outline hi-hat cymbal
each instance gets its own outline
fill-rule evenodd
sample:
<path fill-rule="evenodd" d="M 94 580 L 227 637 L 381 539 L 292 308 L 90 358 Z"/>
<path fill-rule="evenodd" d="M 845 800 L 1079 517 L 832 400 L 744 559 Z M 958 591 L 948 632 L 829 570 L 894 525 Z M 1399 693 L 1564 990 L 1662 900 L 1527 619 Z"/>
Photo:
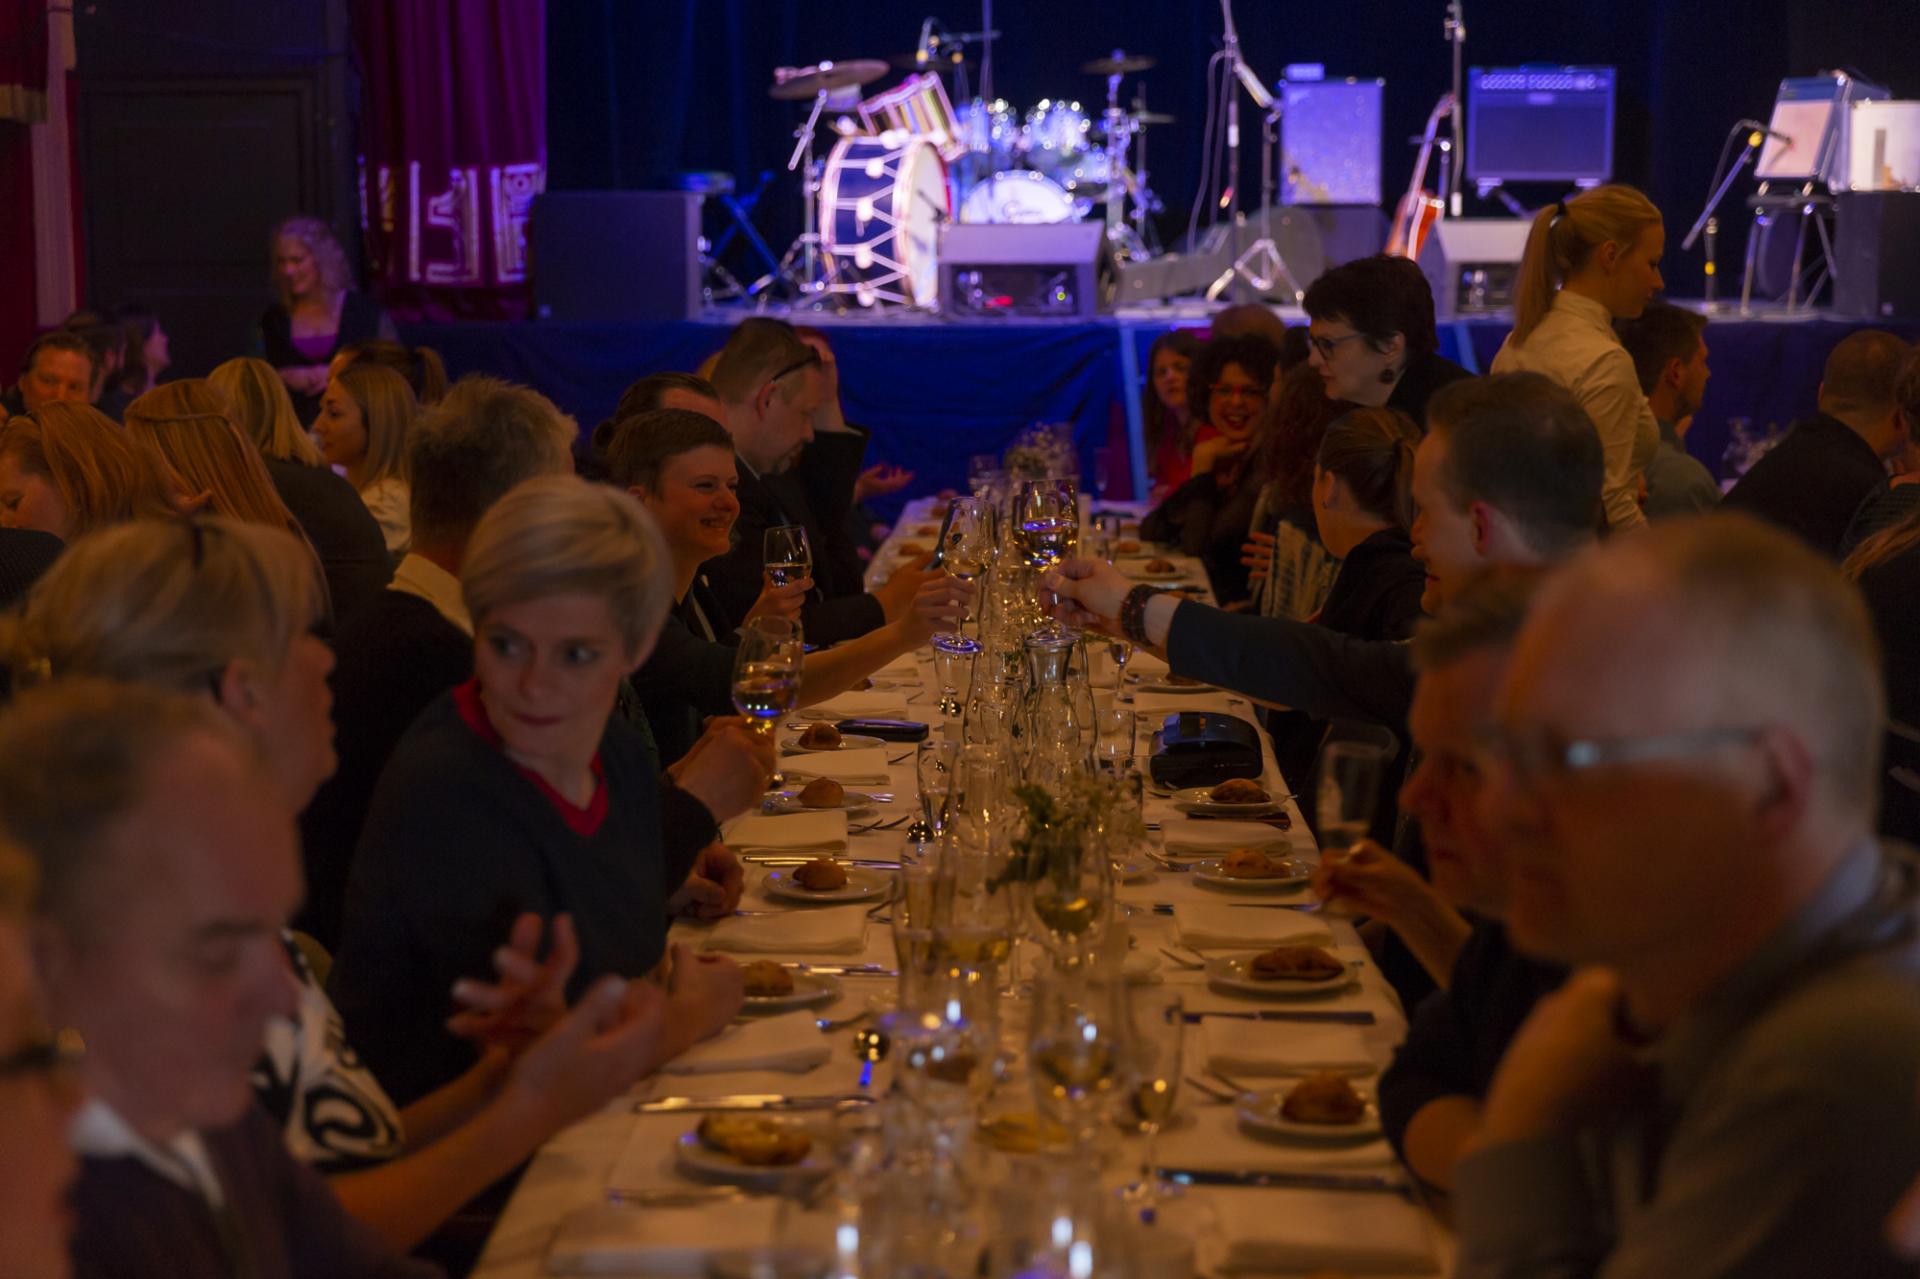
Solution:
<path fill-rule="evenodd" d="M 803 100 L 811 98 L 821 92 L 864 85 L 879 79 L 888 73 L 888 63 L 877 59 L 860 59 L 841 62 L 825 61 L 813 66 L 775 68 L 773 85 L 769 89 L 770 96 L 778 100 Z"/>
<path fill-rule="evenodd" d="M 1136 55 L 1126 55 L 1120 51 L 1115 51 L 1115 55 L 1107 58 L 1093 60 L 1082 64 L 1081 71 L 1086 74 L 1106 76 L 1131 74 L 1152 69 L 1158 62 L 1152 56 Z"/>

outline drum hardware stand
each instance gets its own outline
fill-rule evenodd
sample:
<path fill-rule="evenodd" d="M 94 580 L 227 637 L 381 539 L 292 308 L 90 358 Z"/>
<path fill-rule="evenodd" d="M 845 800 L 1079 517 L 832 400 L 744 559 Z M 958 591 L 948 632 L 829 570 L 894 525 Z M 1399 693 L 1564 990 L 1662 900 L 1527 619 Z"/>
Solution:
<path fill-rule="evenodd" d="M 1446 174 L 1444 215 L 1457 219 L 1463 216 L 1463 199 L 1461 191 L 1461 179 L 1464 174 L 1466 155 L 1464 147 L 1464 120 L 1465 110 L 1463 56 L 1467 32 L 1461 0 L 1449 0 L 1442 30 L 1452 47 L 1452 92 L 1455 109 L 1451 115 L 1450 150 L 1454 159 Z"/>
<path fill-rule="evenodd" d="M 1159 211 L 1160 203 L 1150 188 L 1146 146 L 1146 126 L 1140 125 L 1134 129 L 1135 159 L 1131 174 L 1135 204 L 1133 213 L 1134 233 L 1141 250 L 1141 256 L 1151 256 L 1153 241 L 1150 237 L 1150 214 Z M 1144 83 L 1136 82 L 1133 109 L 1139 115 L 1146 115 L 1146 91 Z"/>
<path fill-rule="evenodd" d="M 1129 261 L 1148 256 L 1144 240 L 1126 221 L 1125 201 L 1138 179 L 1127 167 L 1127 147 L 1131 122 L 1119 102 L 1119 92 L 1124 73 L 1107 75 L 1107 104 L 1104 115 L 1107 134 L 1104 148 L 1107 159 L 1108 179 L 1105 194 L 1105 240 L 1116 257 Z M 1123 50 L 1115 49 L 1111 57 L 1116 64 L 1123 58 Z M 1138 191 L 1134 191 L 1137 207 L 1142 207 Z"/>
<path fill-rule="evenodd" d="M 815 95 L 812 109 L 803 125 L 795 131 L 796 147 L 786 166 L 788 172 L 801 171 L 804 198 L 803 231 L 787 250 L 773 273 L 759 278 L 747 291 L 750 296 L 761 296 L 777 281 L 785 281 L 802 300 L 820 298 L 832 288 L 834 271 L 831 255 L 825 252 L 817 221 L 818 201 L 821 188 L 821 171 L 813 153 L 817 126 L 830 92 L 824 88 Z"/>
<path fill-rule="evenodd" d="M 1284 281 L 1289 299 L 1297 306 L 1304 295 L 1271 235 L 1271 216 L 1276 193 L 1275 155 L 1277 151 L 1281 105 L 1242 58 L 1229 0 L 1221 0 L 1224 22 L 1224 53 L 1233 74 L 1265 114 L 1262 126 L 1262 181 L 1261 236 L 1238 254 L 1230 266 L 1206 289 L 1206 300 L 1216 301 L 1238 277 L 1264 296 Z M 1245 220 L 1239 212 L 1239 94 L 1231 91 L 1227 101 L 1228 133 L 1228 189 L 1232 242 L 1237 249 Z"/>

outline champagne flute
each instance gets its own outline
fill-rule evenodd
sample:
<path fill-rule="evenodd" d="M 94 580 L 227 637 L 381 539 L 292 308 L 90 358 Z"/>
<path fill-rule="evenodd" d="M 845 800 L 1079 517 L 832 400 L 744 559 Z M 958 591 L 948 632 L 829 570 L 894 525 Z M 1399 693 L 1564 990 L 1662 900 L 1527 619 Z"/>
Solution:
<path fill-rule="evenodd" d="M 763 545 L 764 570 L 769 584 L 777 588 L 812 575 L 812 554 L 805 527 L 801 525 L 788 524 L 772 526 L 765 530 Z"/>
<path fill-rule="evenodd" d="M 1107 650 L 1115 666 L 1115 680 L 1116 700 L 1130 703 L 1135 699 L 1125 683 L 1126 668 L 1135 651 L 1135 646 L 1129 641 L 1122 638 L 1108 636 L 1106 640 Z"/>
<path fill-rule="evenodd" d="M 1120 1120 L 1146 1136 L 1140 1180 L 1125 1188 L 1123 1195 L 1149 1210 L 1158 1200 L 1180 1196 L 1183 1188 L 1157 1177 L 1157 1138 L 1167 1122 L 1173 1115 L 1183 1071 L 1185 1012 L 1182 994 L 1161 985 L 1130 990 L 1126 1066 L 1120 1106 Z"/>
<path fill-rule="evenodd" d="M 797 703 L 803 657 L 800 626 L 782 617 L 760 616 L 740 628 L 732 675 L 732 701 L 753 731 L 770 737 Z M 777 787 L 784 781 L 777 768 L 769 783 Z"/>

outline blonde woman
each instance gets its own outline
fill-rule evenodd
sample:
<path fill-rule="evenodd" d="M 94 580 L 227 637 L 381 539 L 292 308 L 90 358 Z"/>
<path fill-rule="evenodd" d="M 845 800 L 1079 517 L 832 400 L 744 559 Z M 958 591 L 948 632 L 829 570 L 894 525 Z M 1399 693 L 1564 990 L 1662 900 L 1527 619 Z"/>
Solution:
<path fill-rule="evenodd" d="M 272 261 L 271 282 L 277 300 L 263 313 L 258 326 L 259 351 L 279 374 L 293 398 L 295 410 L 303 422 L 311 419 L 328 379 L 328 363 L 340 347 L 376 338 L 394 339 L 398 333 L 379 302 L 355 290 L 346 255 L 327 225 L 315 217 L 295 216 L 274 227 L 269 244 Z"/>
<path fill-rule="evenodd" d="M 1639 505 L 1639 483 L 1660 442 L 1658 424 L 1640 387 L 1634 364 L 1614 331 L 1613 320 L 1637 318 L 1665 284 L 1659 270 L 1666 238 L 1660 212 L 1638 189 L 1607 184 L 1538 211 L 1527 240 L 1516 287 L 1514 327 L 1490 367 L 1494 374 L 1528 371 L 1544 374 L 1571 390 L 1600 433 L 1605 464 L 1603 502 L 1607 523 L 1616 530 L 1643 526 L 1646 521 Z"/>
<path fill-rule="evenodd" d="M 276 491 L 258 452 L 227 414 L 225 400 L 203 379 L 182 379 L 165 384 L 135 399 L 125 410 L 125 428 L 130 438 L 148 448 L 177 481 L 189 505 L 198 511 L 300 532 L 300 525 Z"/>
<path fill-rule="evenodd" d="M 0 527 L 37 529 L 69 542 L 99 528 L 137 518 L 163 518 L 176 512 L 169 480 L 153 455 L 135 446 L 121 428 L 89 405 L 54 401 L 8 421 L 0 430 Z"/>
<path fill-rule="evenodd" d="M 406 440 L 418 407 L 410 387 L 399 374 L 373 363 L 348 366 L 326 388 L 315 424 L 316 443 L 325 462 L 346 476 L 381 529 L 389 555 L 396 562 L 406 554 L 411 544 L 409 489 L 406 470 Z"/>
<path fill-rule="evenodd" d="M 507 947 L 525 978 L 490 990 L 517 995 L 530 1012 L 519 1019 L 464 1018 L 461 1025 L 487 1038 L 476 1066 L 407 1109 L 399 1111 L 353 1049 L 335 1009 L 291 942 L 287 957 L 301 988 L 298 1015 L 272 1024 L 255 1075 L 256 1090 L 296 1157 L 325 1171 L 344 1206 L 401 1252 L 420 1242 L 461 1204 L 524 1160 L 553 1132 L 611 1100 L 680 1043 L 668 1022 L 698 1020 L 684 1003 L 648 990 L 622 1013 L 626 990 L 597 988 L 569 1014 L 556 987 L 566 978 L 571 931 L 555 927 L 555 959 L 543 966 L 530 958 L 540 939 L 538 921 L 509 919 L 491 926 L 491 943 L 512 923 Z M 322 604 L 319 585 L 301 543 L 285 532 L 222 518 L 127 524 L 78 544 L 36 587 L 21 618 L 0 622 L 0 657 L 26 680 L 109 679 L 207 696 L 257 745 L 291 812 L 303 806 L 334 766 L 327 680 L 332 654 L 309 632 Z M 441 1007 L 418 1031 L 439 1031 L 448 1011 Z"/>
<path fill-rule="evenodd" d="M 421 1033 L 439 1020 L 452 985 L 488 973 L 499 920 L 521 912 L 571 914 L 581 953 L 576 984 L 611 973 L 631 978 L 652 973 L 666 955 L 666 920 L 692 893 L 720 885 L 736 903 L 741 868 L 715 840 L 718 821 L 758 805 L 772 755 L 737 719 L 718 720 L 664 783 L 639 733 L 613 712 L 623 677 L 650 655 L 673 598 L 670 551 L 638 501 L 626 492 L 561 475 L 530 480 L 510 491 L 479 520 L 461 564 L 461 590 L 475 630 L 474 677 L 431 704 L 396 746 L 373 797 L 352 866 L 342 940 L 329 985 L 369 1064 L 402 1102 L 423 1095 L 472 1067 L 474 1050 L 453 1035 Z M 741 999 L 738 970 L 679 958 L 674 977 L 710 987 L 714 1000 L 696 1022 L 673 1028 L 691 1041 L 724 1026 Z"/>
<path fill-rule="evenodd" d="M 223 397 L 228 414 L 253 442 L 265 459 L 292 462 L 312 467 L 323 465 L 318 449 L 301 424 L 286 389 L 272 367 L 262 359 L 241 356 L 218 365 L 208 374 L 207 383 Z"/>

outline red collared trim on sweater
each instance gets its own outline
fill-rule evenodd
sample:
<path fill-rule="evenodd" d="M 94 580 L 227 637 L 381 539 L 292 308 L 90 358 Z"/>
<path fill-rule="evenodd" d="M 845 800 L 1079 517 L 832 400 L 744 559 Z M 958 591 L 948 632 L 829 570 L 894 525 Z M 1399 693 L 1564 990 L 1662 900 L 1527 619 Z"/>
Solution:
<path fill-rule="evenodd" d="M 591 837 L 597 833 L 608 813 L 609 797 L 600 756 L 597 751 L 590 764 L 595 781 L 594 794 L 586 807 L 575 805 L 535 771 L 508 758 L 515 768 L 534 785 L 556 810 L 571 832 L 582 837 Z M 474 678 L 454 688 L 454 700 L 458 714 L 470 730 L 487 743 L 505 754 L 503 740 L 489 718 L 481 701 L 478 679 Z"/>

